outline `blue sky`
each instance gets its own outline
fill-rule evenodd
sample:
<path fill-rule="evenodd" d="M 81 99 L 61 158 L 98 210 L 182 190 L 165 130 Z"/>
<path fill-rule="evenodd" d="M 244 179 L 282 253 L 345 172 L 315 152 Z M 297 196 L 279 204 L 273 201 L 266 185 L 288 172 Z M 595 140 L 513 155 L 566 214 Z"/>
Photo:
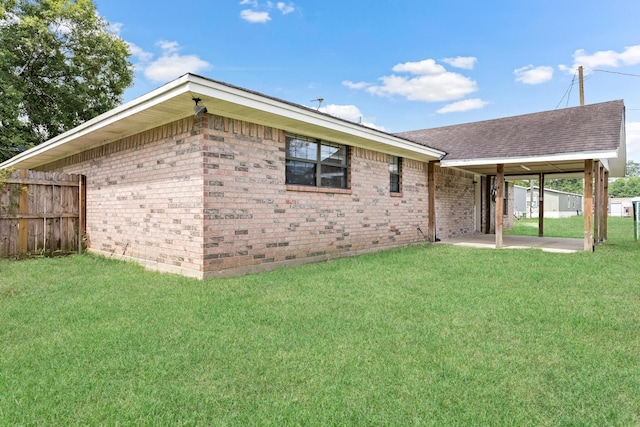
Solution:
<path fill-rule="evenodd" d="M 303 105 L 318 107 L 314 99 L 323 98 L 322 110 L 393 133 L 489 119 L 579 105 L 577 65 L 585 66 L 585 100 L 587 104 L 618 99 L 625 99 L 628 160 L 640 161 L 640 3 L 636 0 L 606 0 L 466 1 L 388 0 L 362 1 L 335 0 L 313 1 L 212 0 L 152 1 L 95 0 L 98 11 L 131 47 L 136 72 L 135 85 L 124 94 L 127 102 L 186 73 L 191 72 Z"/>

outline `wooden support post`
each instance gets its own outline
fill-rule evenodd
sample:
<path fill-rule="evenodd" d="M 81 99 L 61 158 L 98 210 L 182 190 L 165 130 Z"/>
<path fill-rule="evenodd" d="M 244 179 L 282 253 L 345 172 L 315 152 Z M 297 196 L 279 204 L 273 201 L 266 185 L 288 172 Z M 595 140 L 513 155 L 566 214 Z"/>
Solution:
<path fill-rule="evenodd" d="M 589 159 L 585 160 L 584 181 L 584 213 L 583 211 L 584 219 L 584 251 L 590 251 L 593 249 L 592 230 L 593 202 L 593 170 L 594 160 Z"/>
<path fill-rule="evenodd" d="M 496 194 L 495 217 L 496 248 L 503 248 L 503 221 L 504 199 L 504 164 L 498 164 L 497 166 L 496 185 L 497 189 Z"/>
<path fill-rule="evenodd" d="M 601 161 L 599 163 L 599 171 L 598 178 L 599 178 L 598 187 L 598 243 L 604 242 L 604 224 L 606 220 L 605 217 L 605 199 L 604 191 L 605 183 L 604 185 L 605 168 Z"/>
<path fill-rule="evenodd" d="M 538 219 L 538 236 L 543 238 L 544 234 L 544 197 L 545 177 L 543 173 L 539 173 L 539 189 L 538 202 L 539 200 L 538 207 L 539 212 Z"/>
<path fill-rule="evenodd" d="M 600 186 L 601 180 L 600 178 L 601 166 L 600 162 L 596 160 L 594 163 L 594 171 L 593 208 L 593 240 L 594 244 L 598 244 L 600 241 L 600 219 L 601 191 Z"/>
<path fill-rule="evenodd" d="M 604 181 L 603 185 L 604 185 L 603 193 L 604 203 L 603 209 L 602 237 L 605 242 L 608 237 L 607 233 L 608 229 L 609 201 L 609 193 L 608 186 L 609 172 L 610 171 L 606 170 L 603 177 Z"/>
<path fill-rule="evenodd" d="M 435 205 L 436 201 L 435 188 L 435 162 L 429 162 L 427 166 L 428 192 L 428 214 L 427 237 L 430 242 L 436 242 L 436 209 Z"/>

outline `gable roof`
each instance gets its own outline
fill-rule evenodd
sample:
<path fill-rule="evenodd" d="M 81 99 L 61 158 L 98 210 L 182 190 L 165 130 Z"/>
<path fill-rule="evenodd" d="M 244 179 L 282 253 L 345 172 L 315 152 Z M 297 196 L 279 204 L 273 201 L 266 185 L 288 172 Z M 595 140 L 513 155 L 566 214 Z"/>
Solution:
<path fill-rule="evenodd" d="M 485 174 L 495 174 L 495 163 L 505 163 L 505 173 L 518 174 L 549 172 L 563 173 L 584 171 L 584 159 L 600 159 L 608 166 L 611 176 L 623 176 L 626 162 L 626 152 L 624 126 L 625 109 L 622 99 L 602 103 L 451 126 L 398 133 L 398 135 L 443 151 L 447 153 L 441 161 L 441 166 L 459 167 Z"/>
<path fill-rule="evenodd" d="M 193 117 L 194 97 L 200 98 L 210 113 L 284 130 L 289 132 L 423 161 L 439 160 L 444 152 L 416 142 L 320 112 L 314 109 L 217 81 L 192 74 L 186 74 L 181 77 L 158 88 L 153 91 L 94 118 L 0 164 L 0 168 L 14 167 L 30 169 L 169 123 L 189 117 Z"/>
<path fill-rule="evenodd" d="M 624 103 L 618 101 L 452 126 L 391 134 L 352 122 L 303 106 L 225 83 L 192 74 L 186 74 L 181 77 L 57 136 L 0 164 L 0 168 L 14 167 L 27 169 L 33 168 L 178 120 L 193 116 L 193 97 L 199 97 L 210 113 L 280 129 L 289 132 L 423 161 L 439 160 L 442 167 L 457 167 L 485 175 L 494 175 L 496 163 L 504 163 L 506 175 L 546 173 L 579 173 L 584 171 L 584 159 L 601 159 L 610 172 L 610 176 L 624 176 L 626 153 L 624 130 Z"/>

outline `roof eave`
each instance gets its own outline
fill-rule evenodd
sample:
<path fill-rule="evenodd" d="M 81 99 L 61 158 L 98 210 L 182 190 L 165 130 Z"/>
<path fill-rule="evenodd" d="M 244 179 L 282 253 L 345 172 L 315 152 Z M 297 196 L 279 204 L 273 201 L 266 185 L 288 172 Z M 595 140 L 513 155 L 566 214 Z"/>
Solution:
<path fill-rule="evenodd" d="M 158 113 L 164 120 L 153 124 L 157 126 L 192 115 L 192 97 L 196 95 L 202 98 L 210 113 L 223 115 L 281 129 L 292 132 L 308 130 L 320 137 L 324 135 L 338 137 L 344 143 L 425 161 L 441 159 L 446 153 L 400 137 L 318 112 L 314 110 L 191 74 L 187 74 L 157 89 L 105 113 L 12 158 L 0 164 L 0 169 L 10 167 L 33 168 L 97 146 L 106 144 L 142 131 L 148 130 L 151 126 L 130 129 L 130 133 L 110 134 L 105 130 L 126 118 L 132 120 L 135 115 L 157 108 Z M 160 107 L 170 101 L 183 103 L 185 108 L 181 108 L 173 115 L 161 114 Z M 109 137 L 104 139 L 95 138 L 91 145 L 78 140 L 101 130 Z M 226 110 L 216 110 L 217 105 L 233 106 Z M 72 147 L 65 150 L 60 149 L 67 144 Z M 186 103 L 190 103 L 190 107 L 186 108 Z"/>
<path fill-rule="evenodd" d="M 15 167 L 22 167 L 25 163 L 32 167 L 32 164 L 39 165 L 48 163 L 50 160 L 42 162 L 29 162 L 29 160 L 34 160 L 38 157 L 54 149 L 95 131 L 105 127 L 122 119 L 133 115 L 181 94 L 186 92 L 185 82 L 188 80 L 188 75 L 185 75 L 144 95 L 93 118 L 59 135 L 17 155 L 0 164 L 0 169 Z"/>

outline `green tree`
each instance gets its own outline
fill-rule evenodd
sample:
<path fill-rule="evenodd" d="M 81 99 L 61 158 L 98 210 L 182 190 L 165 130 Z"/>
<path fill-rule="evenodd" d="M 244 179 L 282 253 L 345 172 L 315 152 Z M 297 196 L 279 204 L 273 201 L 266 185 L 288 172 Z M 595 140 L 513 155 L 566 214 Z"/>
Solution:
<path fill-rule="evenodd" d="M 5 160 L 24 148 L 32 147 L 119 105 L 125 89 L 131 85 L 133 78 L 133 70 L 129 60 L 130 54 L 127 44 L 109 30 L 109 24 L 97 14 L 93 0 L 0 0 L 0 161 Z"/>
<path fill-rule="evenodd" d="M 553 179 L 551 180 L 545 180 L 545 188 L 548 188 L 566 192 L 574 193 L 579 194 L 583 194 L 583 179 Z"/>
<path fill-rule="evenodd" d="M 616 198 L 623 198 L 640 197 L 640 176 L 634 176 L 627 178 L 619 178 L 609 184 L 609 196 Z"/>
<path fill-rule="evenodd" d="M 626 175 L 627 177 L 631 177 L 635 176 L 636 177 L 640 177 L 640 163 L 632 161 L 628 161 L 626 164 Z"/>

